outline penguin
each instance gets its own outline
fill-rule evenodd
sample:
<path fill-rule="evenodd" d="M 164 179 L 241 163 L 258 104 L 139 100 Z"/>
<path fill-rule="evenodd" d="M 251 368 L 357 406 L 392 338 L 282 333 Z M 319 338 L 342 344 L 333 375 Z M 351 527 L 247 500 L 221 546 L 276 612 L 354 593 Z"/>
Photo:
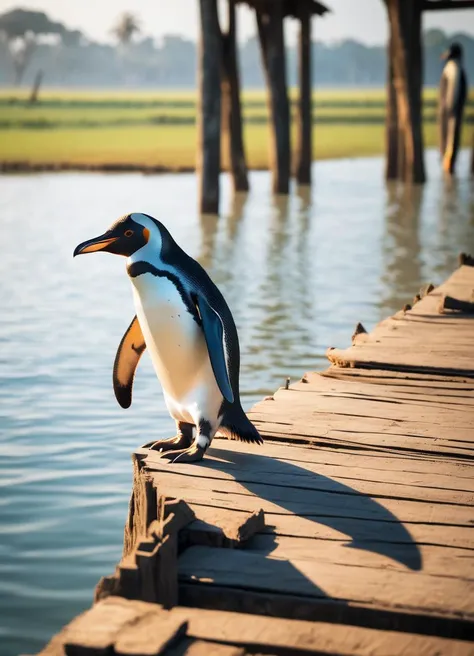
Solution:
<path fill-rule="evenodd" d="M 463 55 L 462 46 L 455 41 L 442 56 L 446 61 L 440 81 L 439 108 L 440 148 L 444 171 L 450 174 L 454 173 L 457 155 L 459 147 L 463 113 L 467 92 L 467 80 L 463 65 Z"/>
<path fill-rule="evenodd" d="M 148 214 L 132 213 L 119 218 L 104 234 L 81 243 L 75 248 L 73 256 L 94 252 L 103 251 L 127 257 L 126 269 L 131 282 L 136 313 L 119 344 L 113 368 L 113 386 L 116 398 L 121 407 L 128 408 L 132 401 L 132 390 L 136 367 L 145 349 L 149 352 L 157 376 L 161 384 L 169 413 L 176 421 L 177 433 L 174 437 L 145 444 L 144 447 L 160 451 L 163 457 L 175 462 L 188 463 L 201 461 L 217 430 L 230 438 L 261 444 L 263 440 L 242 409 L 239 393 L 240 352 L 237 330 L 230 310 L 223 296 L 201 265 L 182 250 L 162 223 Z"/>

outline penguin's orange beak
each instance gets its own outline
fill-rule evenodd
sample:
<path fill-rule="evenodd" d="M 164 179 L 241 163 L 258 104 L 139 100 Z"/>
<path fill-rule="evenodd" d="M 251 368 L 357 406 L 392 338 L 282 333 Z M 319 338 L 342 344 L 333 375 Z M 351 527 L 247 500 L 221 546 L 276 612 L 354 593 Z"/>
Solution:
<path fill-rule="evenodd" d="M 115 236 L 115 237 L 106 236 L 111 233 L 106 233 L 98 237 L 83 242 L 76 247 L 74 251 L 73 256 L 104 250 L 111 244 L 117 241 L 119 237 Z"/>

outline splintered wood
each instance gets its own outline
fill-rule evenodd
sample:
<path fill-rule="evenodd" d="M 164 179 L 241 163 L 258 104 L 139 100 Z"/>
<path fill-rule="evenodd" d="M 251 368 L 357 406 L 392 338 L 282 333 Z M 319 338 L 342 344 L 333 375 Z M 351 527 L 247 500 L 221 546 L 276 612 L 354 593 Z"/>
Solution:
<path fill-rule="evenodd" d="M 99 603 L 65 629 L 42 654 L 202 654 L 303 653 L 365 655 L 474 655 L 474 362 L 473 267 L 463 265 L 442 287 L 425 291 L 414 307 L 380 323 L 370 334 L 358 327 L 350 349 L 329 351 L 332 366 L 326 372 L 306 374 L 300 382 L 283 388 L 254 407 L 249 415 L 266 441 L 262 447 L 216 439 L 202 463 L 171 465 L 156 452 L 140 449 L 134 454 L 134 486 L 125 534 L 124 558 L 114 577 L 103 579 L 98 589 Z M 139 603 L 146 599 L 170 606 L 179 605 L 166 612 L 161 606 Z M 129 596 L 133 602 L 109 595 Z"/>

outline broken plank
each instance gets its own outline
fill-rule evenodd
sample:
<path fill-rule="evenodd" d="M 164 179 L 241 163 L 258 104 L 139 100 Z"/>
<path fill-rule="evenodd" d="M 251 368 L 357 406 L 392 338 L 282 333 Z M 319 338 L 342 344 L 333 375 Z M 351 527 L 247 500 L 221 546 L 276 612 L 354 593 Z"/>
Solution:
<path fill-rule="evenodd" d="M 405 523 L 401 529 L 398 523 L 381 523 L 377 521 L 330 517 L 323 515 L 302 516 L 267 513 L 265 526 L 261 533 L 265 534 L 307 538 L 318 540 L 340 541 L 346 544 L 350 542 L 362 549 L 366 548 L 376 553 L 388 553 L 391 548 L 387 543 L 409 545 L 410 562 L 414 562 L 413 566 L 419 566 L 421 559 L 417 544 L 424 544 L 445 547 L 454 547 L 467 550 L 474 550 L 473 527 L 450 527 L 448 531 L 444 525 L 426 523 Z M 193 508 L 199 521 L 206 523 L 213 521 L 212 526 L 218 527 L 221 522 L 225 524 L 230 514 L 246 514 L 232 508 L 218 508 L 204 504 L 194 503 Z M 210 543 L 206 546 L 218 546 Z M 391 553 L 397 553 L 395 548 Z"/>

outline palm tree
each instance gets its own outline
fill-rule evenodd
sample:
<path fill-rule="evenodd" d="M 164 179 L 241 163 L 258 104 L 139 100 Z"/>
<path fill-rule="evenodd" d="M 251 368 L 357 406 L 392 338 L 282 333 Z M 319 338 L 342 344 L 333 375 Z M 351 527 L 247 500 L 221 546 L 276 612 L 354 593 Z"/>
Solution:
<path fill-rule="evenodd" d="M 130 12 L 124 12 L 120 17 L 112 32 L 118 40 L 121 46 L 125 47 L 129 46 L 134 34 L 140 32 L 140 27 L 138 19 Z"/>

